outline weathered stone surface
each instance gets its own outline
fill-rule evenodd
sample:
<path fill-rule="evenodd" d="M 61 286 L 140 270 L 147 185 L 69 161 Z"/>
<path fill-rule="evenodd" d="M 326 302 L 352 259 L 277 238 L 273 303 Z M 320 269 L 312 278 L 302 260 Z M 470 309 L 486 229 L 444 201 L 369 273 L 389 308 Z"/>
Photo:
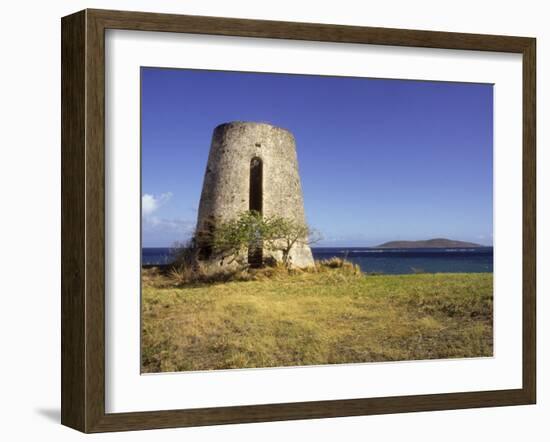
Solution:
<path fill-rule="evenodd" d="M 305 217 L 294 137 L 289 131 L 265 123 L 245 122 L 232 122 L 217 126 L 214 131 L 204 179 L 198 215 L 197 231 L 200 232 L 219 222 L 237 217 L 241 213 L 250 209 L 250 175 L 251 161 L 258 157 L 262 162 L 262 212 L 266 217 L 276 215 L 305 224 Z M 313 265 L 313 258 L 309 246 L 300 243 L 290 252 L 291 264 L 296 267 L 305 267 Z M 227 265 L 213 255 L 201 258 L 201 265 L 207 269 L 216 269 Z M 271 256 L 277 260 L 281 260 L 281 254 L 264 251 L 264 257 Z M 200 237 L 197 244 L 201 247 Z"/>

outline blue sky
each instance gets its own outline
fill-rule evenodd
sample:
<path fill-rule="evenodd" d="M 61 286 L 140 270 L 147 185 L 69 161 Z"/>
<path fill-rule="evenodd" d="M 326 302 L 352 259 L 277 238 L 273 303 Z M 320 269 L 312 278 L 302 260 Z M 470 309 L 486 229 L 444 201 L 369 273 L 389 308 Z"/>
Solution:
<path fill-rule="evenodd" d="M 440 82 L 170 69 L 142 68 L 142 239 L 144 247 L 166 247 L 189 238 L 195 225 L 200 194 L 213 128 L 221 123 L 236 120 L 266 122 L 289 129 L 295 136 L 307 220 L 310 225 L 320 231 L 324 239 L 318 246 L 369 246 L 392 240 L 443 237 L 492 245 L 493 211 L 493 85 Z"/>

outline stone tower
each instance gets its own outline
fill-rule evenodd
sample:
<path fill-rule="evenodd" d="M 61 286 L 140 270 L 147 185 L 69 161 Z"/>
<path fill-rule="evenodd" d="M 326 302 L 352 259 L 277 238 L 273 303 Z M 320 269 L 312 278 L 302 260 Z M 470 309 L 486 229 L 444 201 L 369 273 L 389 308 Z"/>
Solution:
<path fill-rule="evenodd" d="M 218 126 L 214 129 L 208 161 L 204 177 L 203 186 L 198 213 L 197 232 L 205 232 L 216 228 L 216 224 L 237 217 L 240 213 L 250 210 L 255 210 L 267 217 L 276 215 L 305 225 L 305 217 L 294 136 L 288 131 L 265 123 L 245 122 L 230 122 Z M 224 269 L 228 264 L 215 255 L 199 233 L 196 238 L 199 250 L 198 259 L 204 269 L 208 271 L 215 271 Z M 307 267 L 313 265 L 313 257 L 309 246 L 302 242 L 294 246 L 289 254 L 292 267 Z M 280 262 L 282 253 L 259 249 L 248 254 L 248 261 L 252 264 L 252 260 L 271 257 Z"/>

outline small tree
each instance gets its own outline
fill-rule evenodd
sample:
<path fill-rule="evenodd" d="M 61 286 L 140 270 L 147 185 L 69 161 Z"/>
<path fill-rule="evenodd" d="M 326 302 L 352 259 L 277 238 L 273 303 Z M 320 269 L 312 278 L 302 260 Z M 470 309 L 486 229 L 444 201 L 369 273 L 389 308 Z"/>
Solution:
<path fill-rule="evenodd" d="M 306 225 L 292 220 L 277 216 L 265 218 L 257 211 L 243 212 L 236 218 L 218 224 L 211 234 L 211 243 L 213 251 L 224 259 L 229 258 L 231 263 L 236 261 L 243 264 L 247 256 L 247 250 L 262 247 L 267 250 L 280 251 L 282 255 L 282 261 L 285 266 L 290 267 L 290 251 L 299 244 L 310 244 L 320 239 L 319 235 Z"/>
<path fill-rule="evenodd" d="M 261 214 L 256 211 L 247 211 L 242 213 L 236 218 L 223 222 L 216 226 L 211 236 L 212 247 L 215 254 L 221 255 L 222 259 L 230 258 L 229 263 L 242 261 L 246 255 L 247 250 L 251 247 L 258 246 L 261 242 L 264 235 L 265 225 Z"/>
<path fill-rule="evenodd" d="M 273 216 L 264 221 L 265 226 L 264 228 L 265 232 L 264 243 L 270 250 L 279 250 L 282 254 L 282 262 L 286 267 L 290 267 L 290 253 L 293 248 L 298 245 L 306 245 L 319 240 L 317 232 L 313 230 L 305 224 L 300 223 L 293 220 L 277 216 Z"/>

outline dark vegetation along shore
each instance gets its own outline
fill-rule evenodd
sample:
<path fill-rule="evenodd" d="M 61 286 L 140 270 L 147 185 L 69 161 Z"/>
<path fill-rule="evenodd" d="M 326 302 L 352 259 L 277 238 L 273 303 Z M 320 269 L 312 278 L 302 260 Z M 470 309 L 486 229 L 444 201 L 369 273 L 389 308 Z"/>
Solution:
<path fill-rule="evenodd" d="M 492 356 L 493 350 L 492 306 L 493 279 L 491 273 L 388 275 L 365 275 L 357 266 L 338 258 L 316 263 L 314 268 L 306 270 L 293 270 L 280 266 L 251 270 L 216 280 L 193 279 L 183 272 L 150 268 L 142 270 L 142 369 L 143 373 L 195 370 L 287 366 Z"/>

